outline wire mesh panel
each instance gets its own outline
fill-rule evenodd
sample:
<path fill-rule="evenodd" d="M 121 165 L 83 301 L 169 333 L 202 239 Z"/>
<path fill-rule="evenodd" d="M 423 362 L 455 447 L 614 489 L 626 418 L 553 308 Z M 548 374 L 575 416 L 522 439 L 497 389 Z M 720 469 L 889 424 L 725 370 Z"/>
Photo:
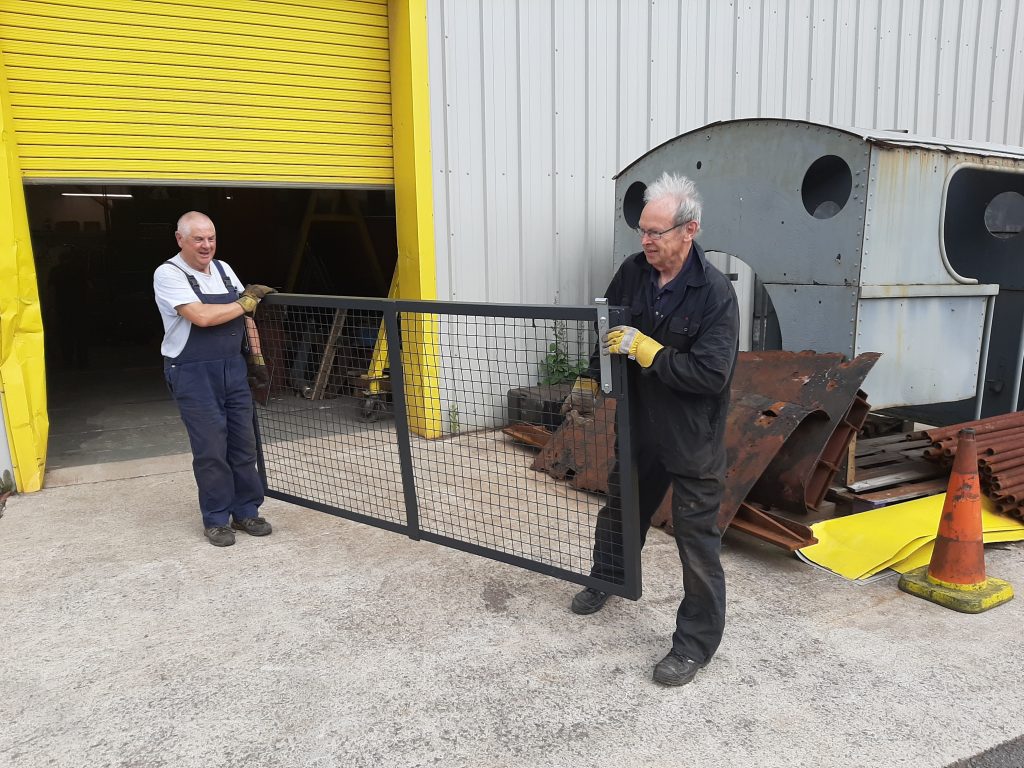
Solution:
<path fill-rule="evenodd" d="M 411 457 L 416 488 L 420 536 L 425 538 L 625 594 L 624 579 L 610 586 L 604 578 L 590 579 L 597 514 L 604 504 L 620 505 L 620 498 L 575 487 L 573 474 L 586 451 L 595 462 L 607 462 L 615 453 L 614 422 L 602 424 L 596 407 L 581 407 L 567 415 L 560 411 L 578 373 L 586 367 L 595 341 L 593 309 L 557 311 L 554 307 L 519 307 L 514 317 L 510 307 L 494 307 L 439 313 L 402 312 L 402 349 L 406 360 L 427 359 L 435 364 L 440 436 L 433 439 L 411 438 Z M 565 450 L 581 454 L 568 459 L 552 476 L 539 461 L 538 445 L 552 440 L 557 429 Z"/>
<path fill-rule="evenodd" d="M 271 296 L 260 309 L 258 324 L 274 383 L 257 415 L 267 494 L 629 597 L 640 595 L 639 540 L 636 528 L 635 479 L 630 455 L 625 370 L 618 362 L 613 366 L 614 392 L 594 399 L 576 397 L 569 410 L 562 407 L 578 374 L 586 369 L 595 341 L 596 308 L 478 305 L 298 296 Z M 603 521 L 602 567 L 592 570 L 599 512 Z M 615 553 L 607 553 L 609 520 L 616 533 Z"/>
<path fill-rule="evenodd" d="M 392 420 L 371 419 L 378 411 L 367 414 L 367 391 L 376 383 L 381 403 L 385 394 L 383 376 L 373 383 L 367 379 L 374 357 L 384 359 L 379 343 L 384 312 L 365 300 L 342 301 L 331 297 L 289 297 L 286 303 L 267 302 L 257 314 L 262 350 L 271 372 L 271 386 L 268 392 L 257 392 L 257 421 L 263 471 L 269 495 L 384 526 L 406 530 L 408 520 L 397 436 Z"/>

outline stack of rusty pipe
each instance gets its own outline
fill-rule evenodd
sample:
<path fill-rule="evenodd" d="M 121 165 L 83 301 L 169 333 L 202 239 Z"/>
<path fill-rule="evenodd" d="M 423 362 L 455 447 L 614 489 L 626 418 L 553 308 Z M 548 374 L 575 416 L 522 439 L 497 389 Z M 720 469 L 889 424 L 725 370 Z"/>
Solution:
<path fill-rule="evenodd" d="M 1024 412 L 1017 412 L 926 431 L 927 438 L 932 441 L 932 446 L 924 451 L 925 458 L 950 466 L 957 450 L 956 439 L 959 430 L 966 427 L 974 428 L 976 435 L 979 470 L 983 491 L 994 501 L 997 511 L 1024 519 Z"/>

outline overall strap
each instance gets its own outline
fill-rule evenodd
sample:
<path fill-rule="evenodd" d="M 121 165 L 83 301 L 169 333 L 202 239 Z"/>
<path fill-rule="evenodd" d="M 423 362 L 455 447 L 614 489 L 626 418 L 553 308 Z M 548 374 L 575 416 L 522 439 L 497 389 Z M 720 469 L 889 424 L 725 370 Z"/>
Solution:
<path fill-rule="evenodd" d="M 170 259 L 164 262 L 175 267 L 185 275 L 191 287 L 198 297 L 202 300 L 203 294 L 195 277 Z M 228 279 L 224 270 L 219 261 L 213 260 L 219 273 L 227 293 L 237 292 L 235 288 Z"/>
<path fill-rule="evenodd" d="M 174 267 L 183 273 L 186 277 L 191 287 L 198 297 L 202 300 L 203 294 L 195 277 L 177 264 L 170 260 L 164 262 Z"/>
<path fill-rule="evenodd" d="M 221 277 L 224 286 L 228 293 L 237 292 L 235 288 L 228 279 L 225 271 L 219 261 L 213 260 L 214 263 Z"/>
<path fill-rule="evenodd" d="M 230 282 L 226 275 L 226 273 L 219 261 L 213 259 L 213 262 L 219 272 L 227 293 L 238 295 L 238 291 Z M 248 332 L 243 335 L 242 348 L 245 354 L 249 354 L 250 348 Z"/>

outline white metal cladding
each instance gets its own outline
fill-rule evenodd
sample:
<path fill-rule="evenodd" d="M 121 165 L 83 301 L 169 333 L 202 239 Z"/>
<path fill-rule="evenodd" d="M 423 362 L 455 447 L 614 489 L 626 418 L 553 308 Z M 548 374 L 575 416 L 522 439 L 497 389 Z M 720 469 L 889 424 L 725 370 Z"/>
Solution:
<path fill-rule="evenodd" d="M 441 354 L 438 367 L 438 393 L 443 433 L 453 434 L 461 431 L 498 428 L 509 423 L 508 391 L 515 388 L 535 386 L 541 379 L 541 365 L 554 339 L 554 321 L 547 319 L 498 318 L 460 315 L 440 315 L 438 322 Z M 561 325 L 566 331 L 563 349 L 570 363 L 588 360 L 593 340 L 589 334 L 581 333 L 585 323 L 574 321 Z"/>
<path fill-rule="evenodd" d="M 895 148 L 874 147 L 872 151 L 869 197 L 861 256 L 862 262 L 861 283 L 865 285 L 948 284 L 958 282 L 938 257 L 944 247 L 943 224 L 947 216 L 956 216 L 957 212 L 947 210 L 945 198 L 949 178 L 958 168 L 970 167 L 1024 174 L 1024 158 L 982 157 L 961 153 L 946 153 L 908 146 Z"/>
<path fill-rule="evenodd" d="M 974 397 L 976 390 L 979 361 L 977 352 L 982 346 L 986 298 L 981 292 L 985 287 L 978 287 L 976 295 L 952 295 L 863 299 L 859 301 L 855 355 L 868 351 L 882 352 L 882 357 L 869 374 L 863 386 L 871 395 L 871 404 L 874 409 L 905 405 L 949 402 Z M 941 343 L 924 343 L 932 340 L 922 334 L 922 329 L 933 329 L 934 339 L 941 339 Z"/>
<path fill-rule="evenodd" d="M 788 117 L 868 129 L 899 129 L 926 136 L 1024 146 L 1024 0 L 677 0 L 428 0 L 432 128 L 439 297 L 460 300 L 585 303 L 603 291 L 612 273 L 613 174 L 657 144 L 709 122 L 740 117 Z"/>

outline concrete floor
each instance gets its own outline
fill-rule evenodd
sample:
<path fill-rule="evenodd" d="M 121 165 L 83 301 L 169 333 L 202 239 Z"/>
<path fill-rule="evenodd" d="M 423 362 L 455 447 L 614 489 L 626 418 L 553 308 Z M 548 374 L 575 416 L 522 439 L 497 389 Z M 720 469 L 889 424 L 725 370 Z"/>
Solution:
<path fill-rule="evenodd" d="M 192 477 L 171 459 L 151 459 L 143 477 L 66 485 L 11 499 L 0 523 L 0 688 L 3 692 L 0 765 L 8 766 L 765 766 L 944 766 L 1019 735 L 1024 689 L 1019 653 L 1024 600 L 1020 598 L 979 617 L 957 614 L 899 592 L 891 579 L 859 587 L 804 565 L 773 548 L 731 533 L 725 541 L 730 613 L 725 640 L 713 663 L 683 689 L 662 689 L 650 680 L 651 667 L 667 650 L 680 588 L 679 566 L 672 539 L 654 531 L 645 553 L 645 595 L 638 603 L 615 599 L 594 617 L 576 617 L 566 609 L 574 586 L 488 560 L 271 500 L 263 510 L 276 529 L 269 539 L 241 537 L 233 548 L 216 549 L 203 540 Z M 988 571 L 1024 589 L 1024 547 L 988 550 Z"/>
<path fill-rule="evenodd" d="M 189 451 L 188 438 L 175 405 L 168 392 L 160 365 L 143 367 L 96 369 L 80 371 L 71 370 L 51 373 L 48 383 L 48 410 L 50 421 L 47 462 L 47 472 L 171 455 Z"/>

